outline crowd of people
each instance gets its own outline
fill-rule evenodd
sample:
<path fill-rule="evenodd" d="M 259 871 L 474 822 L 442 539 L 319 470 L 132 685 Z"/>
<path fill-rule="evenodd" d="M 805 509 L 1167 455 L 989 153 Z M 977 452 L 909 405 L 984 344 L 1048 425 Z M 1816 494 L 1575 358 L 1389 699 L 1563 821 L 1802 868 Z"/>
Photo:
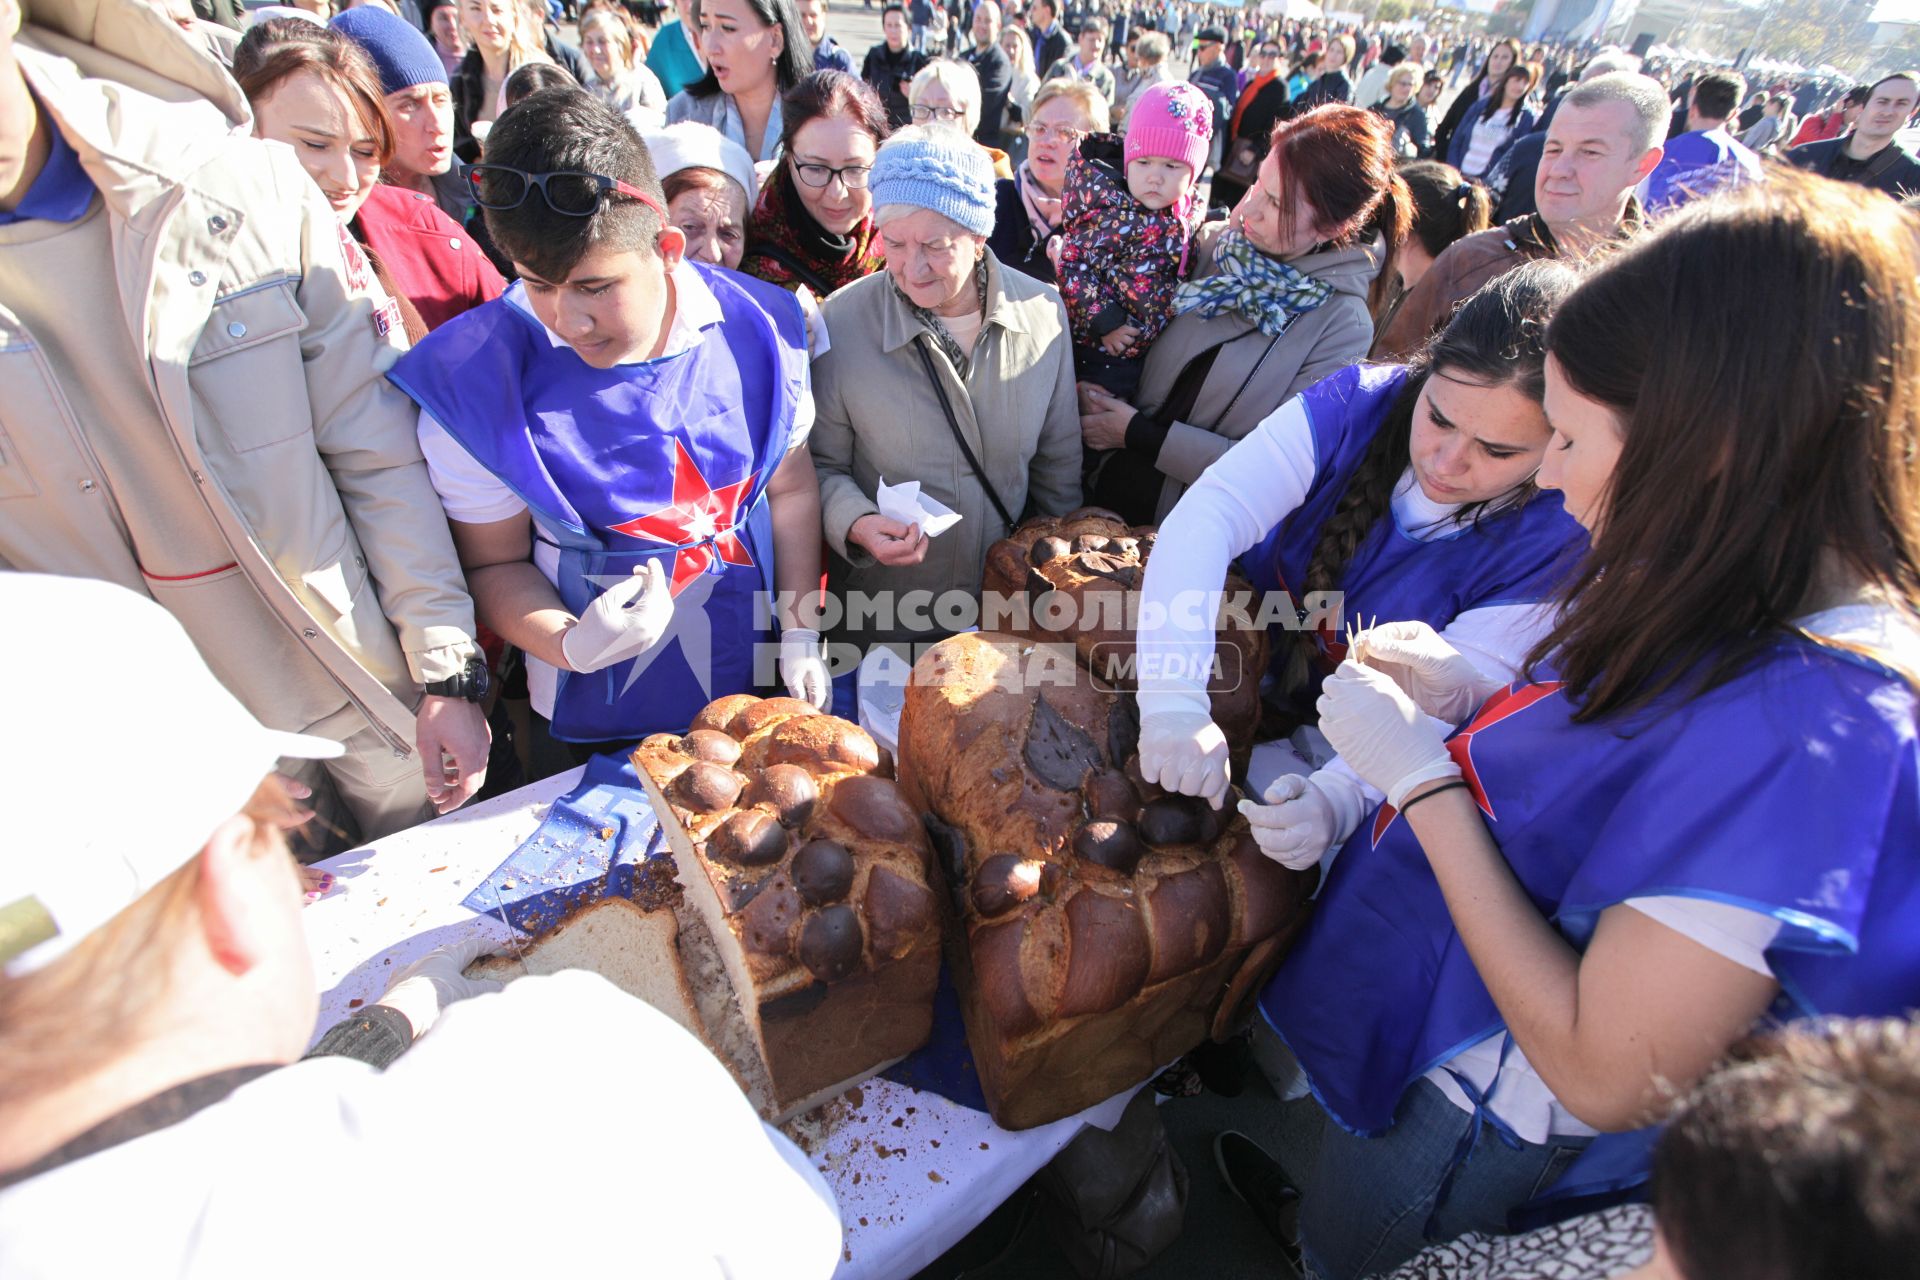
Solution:
<path fill-rule="evenodd" d="M 530 980 L 499 996 L 461 974 L 472 946 L 437 949 L 308 1053 L 316 998 L 297 905 L 329 891 L 310 863 L 686 724 L 713 697 L 760 691 L 858 717 L 869 658 L 923 648 L 972 624 L 986 551 L 1026 519 L 1096 505 L 1159 532 L 1140 587 L 1139 777 L 1243 814 L 1266 857 L 1322 878 L 1314 918 L 1262 992 L 1252 1038 L 1274 1086 L 1325 1113 L 1310 1163 L 1221 1134 L 1220 1173 L 1306 1276 L 1896 1277 L 1920 1246 L 1920 1048 L 1920 381 L 1920 165 L 1896 138 L 1920 105 L 1916 75 L 1756 88 L 1725 68 L 1651 69 L 1626 51 L 1262 19 L 1195 5 L 887 4 L 861 63 L 829 35 L 825 0 L 681 0 L 657 28 L 607 0 L 577 10 L 577 47 L 538 0 L 454 0 L 224 13 L 146 0 L 0 0 L 0 646 L 22 681 L 0 814 L 0 1272 L 23 1275 L 254 1271 L 325 1185 L 390 1261 L 594 1267 L 592 1233 L 508 1243 L 405 1229 L 475 1211 L 426 1153 L 456 1149 L 502 1089 L 622 1055 L 669 1064 L 677 1090 L 559 1139 L 512 1192 L 524 1214 L 614 1219 L 630 1190 L 563 1176 L 647 1151 L 662 1177 L 730 1190 L 657 1233 L 661 1274 L 827 1275 L 840 1257 L 831 1193 L 686 1032 L 586 974 Z M 1218 590 L 1231 569 L 1289 608 L 1273 630 L 1261 745 L 1238 776 L 1208 700 Z M 81 1232 L 79 1213 L 118 1204 L 115 1231 Z M 773 1226 L 728 1230 L 738 1196 Z"/>

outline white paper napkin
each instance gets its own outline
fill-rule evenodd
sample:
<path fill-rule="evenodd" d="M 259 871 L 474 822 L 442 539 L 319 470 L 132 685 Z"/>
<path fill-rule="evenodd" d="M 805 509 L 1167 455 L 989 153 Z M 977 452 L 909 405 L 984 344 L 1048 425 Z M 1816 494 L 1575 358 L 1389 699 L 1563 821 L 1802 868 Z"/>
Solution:
<path fill-rule="evenodd" d="M 921 493 L 920 481 L 911 481 L 889 486 L 882 476 L 878 483 L 876 502 L 881 514 L 903 524 L 918 524 L 922 532 L 929 538 L 937 536 L 961 520 L 962 516 L 939 502 Z"/>

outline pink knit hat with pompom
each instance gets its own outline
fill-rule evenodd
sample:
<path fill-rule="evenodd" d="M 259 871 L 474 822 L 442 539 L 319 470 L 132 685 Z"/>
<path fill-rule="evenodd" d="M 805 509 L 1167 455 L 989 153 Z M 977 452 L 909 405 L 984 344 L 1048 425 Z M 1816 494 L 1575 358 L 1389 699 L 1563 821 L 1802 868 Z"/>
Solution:
<path fill-rule="evenodd" d="M 1197 86 L 1187 82 L 1161 82 L 1147 89 L 1132 109 L 1125 135 L 1124 158 L 1129 163 L 1139 157 L 1159 157 L 1187 163 L 1197 180 L 1207 160 L 1213 132 L 1213 104 Z"/>

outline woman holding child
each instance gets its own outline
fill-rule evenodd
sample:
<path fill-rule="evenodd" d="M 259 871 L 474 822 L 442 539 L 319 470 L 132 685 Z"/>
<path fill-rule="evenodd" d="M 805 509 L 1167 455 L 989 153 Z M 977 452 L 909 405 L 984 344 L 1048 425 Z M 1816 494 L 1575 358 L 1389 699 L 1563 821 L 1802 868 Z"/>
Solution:
<path fill-rule="evenodd" d="M 1371 341 L 1370 297 L 1407 235 L 1412 201 L 1397 171 L 1390 126 L 1368 110 L 1329 105 L 1307 113 L 1279 128 L 1257 182 L 1226 225 L 1210 224 L 1195 238 L 1193 271 L 1173 299 L 1173 318 L 1145 356 L 1138 395 L 1132 402 L 1088 383 L 1080 387 L 1081 430 L 1089 450 L 1112 450 L 1088 499 L 1137 523 L 1157 523 L 1207 467 L 1296 392 L 1363 358 Z"/>

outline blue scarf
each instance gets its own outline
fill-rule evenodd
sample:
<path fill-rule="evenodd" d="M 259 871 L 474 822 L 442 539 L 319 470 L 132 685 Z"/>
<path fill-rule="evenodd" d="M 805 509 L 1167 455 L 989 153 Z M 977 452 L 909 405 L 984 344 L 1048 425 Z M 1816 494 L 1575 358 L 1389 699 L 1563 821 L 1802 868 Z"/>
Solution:
<path fill-rule="evenodd" d="M 1230 230 L 1219 237 L 1214 254 L 1215 274 L 1181 284 L 1174 298 L 1175 314 L 1197 312 L 1207 318 L 1230 312 L 1238 312 L 1271 338 L 1282 335 L 1296 317 L 1323 304 L 1332 293 L 1331 286 L 1257 250 L 1240 232 Z"/>

